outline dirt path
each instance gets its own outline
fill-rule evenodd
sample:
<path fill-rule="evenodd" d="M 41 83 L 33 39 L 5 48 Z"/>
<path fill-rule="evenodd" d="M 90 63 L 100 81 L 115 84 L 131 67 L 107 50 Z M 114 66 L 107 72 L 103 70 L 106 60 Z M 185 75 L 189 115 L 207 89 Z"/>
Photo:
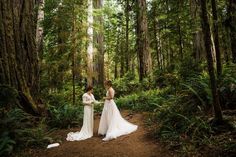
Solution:
<path fill-rule="evenodd" d="M 163 157 L 174 156 L 169 154 L 167 154 L 165 150 L 156 142 L 147 137 L 147 131 L 144 124 L 144 118 L 143 114 L 137 114 L 131 115 L 128 111 L 124 111 L 122 114 L 124 118 L 133 123 L 138 125 L 139 127 L 137 131 L 129 135 L 122 136 L 114 140 L 106 142 L 102 141 L 102 137 L 97 135 L 97 133 L 99 122 L 99 116 L 96 116 L 95 121 L 95 126 L 94 137 L 83 141 L 70 142 L 63 140 L 60 146 L 55 148 L 40 150 L 31 150 L 30 156 L 33 157 Z M 60 138 L 65 139 L 67 133 L 71 131 L 76 131 L 81 129 L 79 128 L 75 128 L 70 130 L 60 130 L 56 131 L 56 135 L 62 137 Z"/>

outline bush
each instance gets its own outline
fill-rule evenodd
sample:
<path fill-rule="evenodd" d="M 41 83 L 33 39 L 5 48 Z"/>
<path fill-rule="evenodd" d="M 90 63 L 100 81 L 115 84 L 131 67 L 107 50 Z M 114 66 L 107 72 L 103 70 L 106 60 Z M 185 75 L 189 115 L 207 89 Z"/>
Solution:
<path fill-rule="evenodd" d="M 184 80 L 181 79 L 178 87 L 176 93 L 173 92 L 169 93 L 169 99 L 164 99 L 164 103 L 156 108 L 154 113 L 151 116 L 151 121 L 156 124 L 154 130 L 154 136 L 158 138 L 162 141 L 168 144 L 169 147 L 179 152 L 186 154 L 194 154 L 203 147 L 206 148 L 212 148 L 213 145 L 216 151 L 219 148 L 224 150 L 225 145 L 230 142 L 218 142 L 211 137 L 217 137 L 217 130 L 210 120 L 212 115 L 208 114 L 212 107 L 212 100 L 211 89 L 209 83 L 209 78 L 208 73 L 204 71 L 200 74 L 197 73 L 186 76 Z M 227 86 L 227 82 L 231 82 L 228 84 L 232 84 L 236 77 L 231 75 L 234 73 L 232 71 L 230 77 L 225 77 L 223 72 L 221 83 L 221 88 Z M 234 144 L 230 144 L 227 148 L 231 151 Z M 227 102 L 231 102 L 231 99 L 226 98 Z M 231 87 L 231 92 L 235 89 Z M 164 96 L 158 95 L 160 97 Z"/>
<path fill-rule="evenodd" d="M 14 140 L 9 137 L 9 133 L 7 132 L 3 132 L 0 137 L 0 156 L 9 155 L 13 150 L 13 148 L 16 143 Z"/>
<path fill-rule="evenodd" d="M 64 87 L 64 89 L 57 92 L 47 93 L 43 93 L 45 94 L 44 99 L 45 103 L 50 105 L 57 106 L 61 104 L 67 104 L 72 103 L 73 99 L 72 90 L 72 86 L 67 85 L 67 86 Z M 81 103 L 82 99 L 82 96 L 84 92 L 84 89 L 78 86 L 76 86 L 76 102 L 77 104 Z"/>
<path fill-rule="evenodd" d="M 104 98 L 103 97 L 106 95 L 106 91 L 104 87 L 100 86 L 96 86 L 95 88 L 94 86 L 93 93 L 96 100 L 100 100 Z"/>
<path fill-rule="evenodd" d="M 168 87 L 170 86 L 174 88 L 176 88 L 179 84 L 180 79 L 176 72 L 171 73 L 158 70 L 159 71 L 155 71 L 155 73 L 154 73 L 156 77 L 155 80 L 155 85 L 154 85 L 155 87 L 164 88 L 168 86 Z"/>
<path fill-rule="evenodd" d="M 161 106 L 153 116 L 153 120 L 154 122 L 158 122 L 158 125 L 156 129 L 155 136 L 161 139 L 162 141 L 170 143 L 169 147 L 174 148 L 179 147 L 180 150 L 187 149 L 187 152 L 192 151 L 193 147 L 194 146 L 198 146 L 204 143 L 206 143 L 209 136 L 212 131 L 211 127 L 207 122 L 207 117 L 202 115 L 198 116 L 192 113 L 193 114 L 185 113 L 187 109 L 185 109 L 187 106 L 180 104 L 176 103 L 176 104 L 169 105 L 165 105 Z M 188 144 L 191 143 L 191 145 Z"/>
<path fill-rule="evenodd" d="M 52 140 L 49 136 L 46 126 L 43 126 L 42 123 L 38 124 L 34 117 L 26 113 L 20 109 L 18 108 L 14 108 L 10 110 L 5 114 L 4 115 L 0 121 L 0 127 L 1 125 L 0 133 L 1 131 L 0 140 L 0 155 L 8 156 L 9 155 L 15 150 L 26 147 L 33 146 L 42 146 L 52 141 Z"/>
<path fill-rule="evenodd" d="M 48 131 L 45 120 L 44 119 L 35 127 L 30 128 L 26 128 L 24 129 L 19 131 L 18 134 L 19 134 L 23 137 L 20 140 L 22 141 L 18 143 L 24 143 L 24 145 L 28 147 L 32 147 L 36 146 L 37 147 L 41 147 L 45 146 L 45 145 L 53 142 L 53 140 L 50 136 L 51 131 Z"/>
<path fill-rule="evenodd" d="M 139 83 L 139 80 L 134 78 L 134 76 L 130 73 L 126 73 L 124 77 L 117 79 L 113 81 L 113 86 L 116 92 L 116 97 L 124 96 L 128 94 L 138 92 L 136 91 L 141 91 L 142 87 L 142 85 L 143 84 Z"/>
<path fill-rule="evenodd" d="M 212 117 L 211 113 L 212 109 L 212 97 L 208 73 L 205 71 L 199 72 L 197 69 L 196 72 L 192 71 L 189 74 L 183 75 L 185 70 L 181 71 L 169 73 L 164 71 L 157 81 L 157 84 L 163 84 L 165 88 L 155 89 L 156 90 L 143 91 L 144 88 L 138 86 L 139 91 L 136 90 L 135 93 L 131 93 L 131 90 L 124 88 L 124 93 L 130 93 L 129 95 L 119 97 L 116 101 L 117 105 L 121 108 L 130 109 L 137 111 L 146 111 L 150 112 L 149 124 L 151 125 L 153 130 L 152 132 L 154 136 L 166 144 L 171 148 L 176 151 L 184 154 L 193 155 L 203 148 L 211 148 L 214 146 L 216 151 L 219 147 L 222 151 L 235 152 L 232 148 L 236 145 L 233 140 L 229 142 L 220 140 L 218 138 L 214 139 L 213 137 L 217 137 L 217 130 L 211 122 Z M 224 100 L 228 106 L 236 102 L 234 98 L 235 90 L 235 68 L 229 67 L 228 69 L 224 68 L 221 80 L 220 81 L 221 97 L 223 92 Z"/>
<path fill-rule="evenodd" d="M 165 95 L 167 94 L 169 89 L 166 89 L 161 91 L 157 89 L 158 90 L 154 90 L 144 91 L 126 96 L 118 98 L 116 101 L 117 105 L 121 108 L 126 109 L 131 109 L 137 111 L 152 111 L 158 106 L 162 105 L 165 99 L 165 98 L 158 96 L 161 95 Z"/>
<path fill-rule="evenodd" d="M 64 104 L 64 105 L 53 106 L 49 106 L 49 111 L 50 115 L 48 120 L 48 125 L 53 128 L 66 128 L 71 127 L 77 125 L 81 123 L 83 118 L 83 105 L 79 105 L 73 106 L 68 104 Z"/>
<path fill-rule="evenodd" d="M 228 65 L 223 68 L 222 76 L 221 77 L 219 90 L 220 92 L 220 100 L 221 104 L 224 109 L 236 109 L 236 65 Z"/>

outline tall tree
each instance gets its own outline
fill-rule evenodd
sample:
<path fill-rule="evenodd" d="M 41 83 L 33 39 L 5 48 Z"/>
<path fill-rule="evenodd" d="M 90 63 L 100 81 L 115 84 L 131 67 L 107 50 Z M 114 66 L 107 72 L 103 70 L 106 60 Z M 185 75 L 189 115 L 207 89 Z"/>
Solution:
<path fill-rule="evenodd" d="M 229 0 L 228 5 L 229 22 L 230 26 L 230 30 L 231 44 L 232 57 L 233 63 L 236 63 L 236 43 L 235 45 L 236 37 L 236 1 L 234 0 Z"/>
<path fill-rule="evenodd" d="M 212 9 L 213 19 L 213 28 L 214 42 L 216 54 L 216 58 L 217 70 L 217 75 L 220 76 L 221 74 L 222 69 L 221 62 L 221 56 L 220 49 L 219 40 L 218 25 L 218 18 L 217 13 L 216 2 L 215 0 L 211 0 Z"/>
<path fill-rule="evenodd" d="M 215 115 L 215 119 L 219 121 L 222 121 L 222 113 L 220 104 L 219 99 L 219 97 L 217 89 L 217 84 L 214 70 L 212 53 L 211 46 L 211 34 L 210 27 L 207 14 L 207 3 L 205 0 L 201 0 L 201 17 L 202 27 L 204 34 L 204 38 L 206 50 L 206 55 L 208 66 L 208 72 L 209 72 L 211 88 L 213 100 L 213 104 Z"/>
<path fill-rule="evenodd" d="M 93 50 L 94 52 L 93 47 L 93 2 L 92 0 L 88 0 L 88 40 L 87 57 L 87 83 L 88 85 L 92 85 L 93 83 Z"/>
<path fill-rule="evenodd" d="M 179 39 L 178 38 L 179 42 L 178 40 L 179 45 L 179 49 L 180 57 L 181 61 L 183 58 L 183 44 L 182 37 L 183 39 L 182 35 L 181 22 L 181 17 L 180 17 L 183 6 L 183 2 L 184 1 L 180 0 L 178 2 L 178 12 L 179 12 L 178 16 L 177 25 L 178 29 L 178 33 Z"/>
<path fill-rule="evenodd" d="M 43 29 L 42 25 L 41 25 L 44 18 L 44 9 L 43 11 L 44 5 L 44 0 L 39 0 L 38 3 L 39 3 L 38 6 L 37 24 L 36 37 L 36 48 L 38 53 L 42 56 L 43 50 Z"/>
<path fill-rule="evenodd" d="M 126 27 L 125 40 L 126 38 L 125 45 L 125 52 L 126 60 L 125 58 L 126 62 L 126 67 L 125 65 L 126 69 L 125 68 L 126 72 L 129 71 L 130 61 L 129 62 L 130 58 L 129 45 L 129 15 L 130 7 L 129 0 L 126 0 L 125 3 L 125 15 L 126 23 Z"/>
<path fill-rule="evenodd" d="M 28 112 L 38 113 L 36 99 L 38 88 L 39 67 L 38 64 L 38 54 L 36 50 L 36 28 L 37 16 L 35 13 L 36 4 L 34 0 L 23 0 L 19 1 L 7 0 L 2 0 L 0 3 L 0 42 L 0 84 L 6 84 L 11 86 L 17 89 L 19 94 L 19 102 Z"/>
<path fill-rule="evenodd" d="M 151 73 L 151 54 L 149 48 L 148 30 L 147 23 L 147 9 L 146 0 L 136 0 L 136 10 L 137 26 L 136 30 L 137 36 L 137 49 L 139 60 L 139 80 L 141 81 Z"/>
<path fill-rule="evenodd" d="M 157 6 L 158 6 L 156 1 L 154 1 L 152 2 L 152 6 L 149 17 L 153 18 L 151 28 L 152 26 L 152 29 L 153 33 L 149 32 L 151 37 L 152 34 L 153 36 L 152 35 L 153 42 L 153 49 L 155 49 L 156 56 L 157 68 L 159 69 L 161 68 L 160 61 L 160 36 L 158 24 L 157 11 Z M 150 22 L 151 24 L 151 21 Z"/>
<path fill-rule="evenodd" d="M 72 58 L 72 85 L 73 89 L 72 96 L 72 104 L 75 105 L 76 95 L 75 91 L 75 87 L 76 71 L 76 64 L 77 48 L 77 40 L 76 36 L 77 32 L 77 27 L 76 25 L 77 21 L 75 8 L 75 4 L 73 3 L 72 19 L 73 23 L 72 30 L 72 52 L 71 50 L 72 56 L 71 54 Z"/>
<path fill-rule="evenodd" d="M 199 29 L 198 21 L 199 10 L 199 6 L 196 0 L 190 0 L 190 6 L 191 22 L 192 30 L 193 46 L 193 56 L 197 62 L 198 61 L 201 60 L 205 55 L 206 54 L 205 49 L 204 43 L 203 34 L 201 29 Z"/>
<path fill-rule="evenodd" d="M 104 45 L 103 40 L 104 42 L 103 25 L 103 20 L 102 11 L 101 13 L 103 6 L 103 0 L 98 0 L 94 1 L 94 8 L 98 11 L 96 16 L 95 17 L 95 22 L 98 23 L 97 29 L 96 30 L 94 34 L 94 36 L 96 44 L 95 44 L 97 48 L 96 55 L 96 64 L 95 68 L 96 68 L 97 81 L 99 85 L 103 85 L 104 81 Z"/>

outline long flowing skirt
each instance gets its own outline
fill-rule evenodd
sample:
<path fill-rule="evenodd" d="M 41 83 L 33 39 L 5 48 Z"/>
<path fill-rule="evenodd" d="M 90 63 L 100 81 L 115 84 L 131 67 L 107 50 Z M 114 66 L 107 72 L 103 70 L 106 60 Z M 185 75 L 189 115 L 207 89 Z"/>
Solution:
<path fill-rule="evenodd" d="M 93 125 L 94 121 L 93 112 L 93 107 L 91 106 L 84 106 L 84 110 L 83 125 L 80 131 L 81 132 L 71 132 L 67 134 L 67 136 L 66 140 L 69 141 L 78 141 L 87 139 L 92 137 L 93 135 Z"/>
<path fill-rule="evenodd" d="M 104 139 L 102 140 L 106 141 L 117 138 L 118 137 L 124 135 L 129 134 L 137 130 L 138 126 L 133 124 L 132 124 L 124 119 L 121 115 L 120 112 L 115 103 L 114 100 L 106 100 L 104 106 L 101 117 L 98 132 L 98 134 L 105 135 L 106 135 Z"/>

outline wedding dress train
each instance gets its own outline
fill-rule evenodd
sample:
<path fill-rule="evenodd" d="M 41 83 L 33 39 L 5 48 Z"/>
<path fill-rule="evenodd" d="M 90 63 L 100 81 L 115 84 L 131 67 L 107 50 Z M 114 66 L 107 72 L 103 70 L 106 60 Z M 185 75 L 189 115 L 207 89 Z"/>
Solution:
<path fill-rule="evenodd" d="M 137 130 L 138 126 L 133 124 L 132 124 L 124 119 L 121 115 L 119 110 L 116 105 L 113 99 L 109 100 L 105 100 L 104 106 L 101 117 L 98 132 L 98 134 L 105 135 L 105 139 L 104 137 L 103 140 L 106 141 L 117 138 L 118 137 L 124 135 L 129 134 Z M 114 96 L 114 91 L 113 88 L 111 94 L 113 98 Z M 108 90 L 106 95 L 107 97 L 108 95 Z"/>
<path fill-rule="evenodd" d="M 92 137 L 93 135 L 93 126 L 94 120 L 93 113 L 94 111 L 92 102 L 96 101 L 92 93 L 90 96 L 88 93 L 85 93 L 82 98 L 83 98 L 84 110 L 83 125 L 80 131 L 76 132 L 71 132 L 67 134 L 67 136 L 66 140 L 69 141 L 78 141 L 87 139 Z"/>

